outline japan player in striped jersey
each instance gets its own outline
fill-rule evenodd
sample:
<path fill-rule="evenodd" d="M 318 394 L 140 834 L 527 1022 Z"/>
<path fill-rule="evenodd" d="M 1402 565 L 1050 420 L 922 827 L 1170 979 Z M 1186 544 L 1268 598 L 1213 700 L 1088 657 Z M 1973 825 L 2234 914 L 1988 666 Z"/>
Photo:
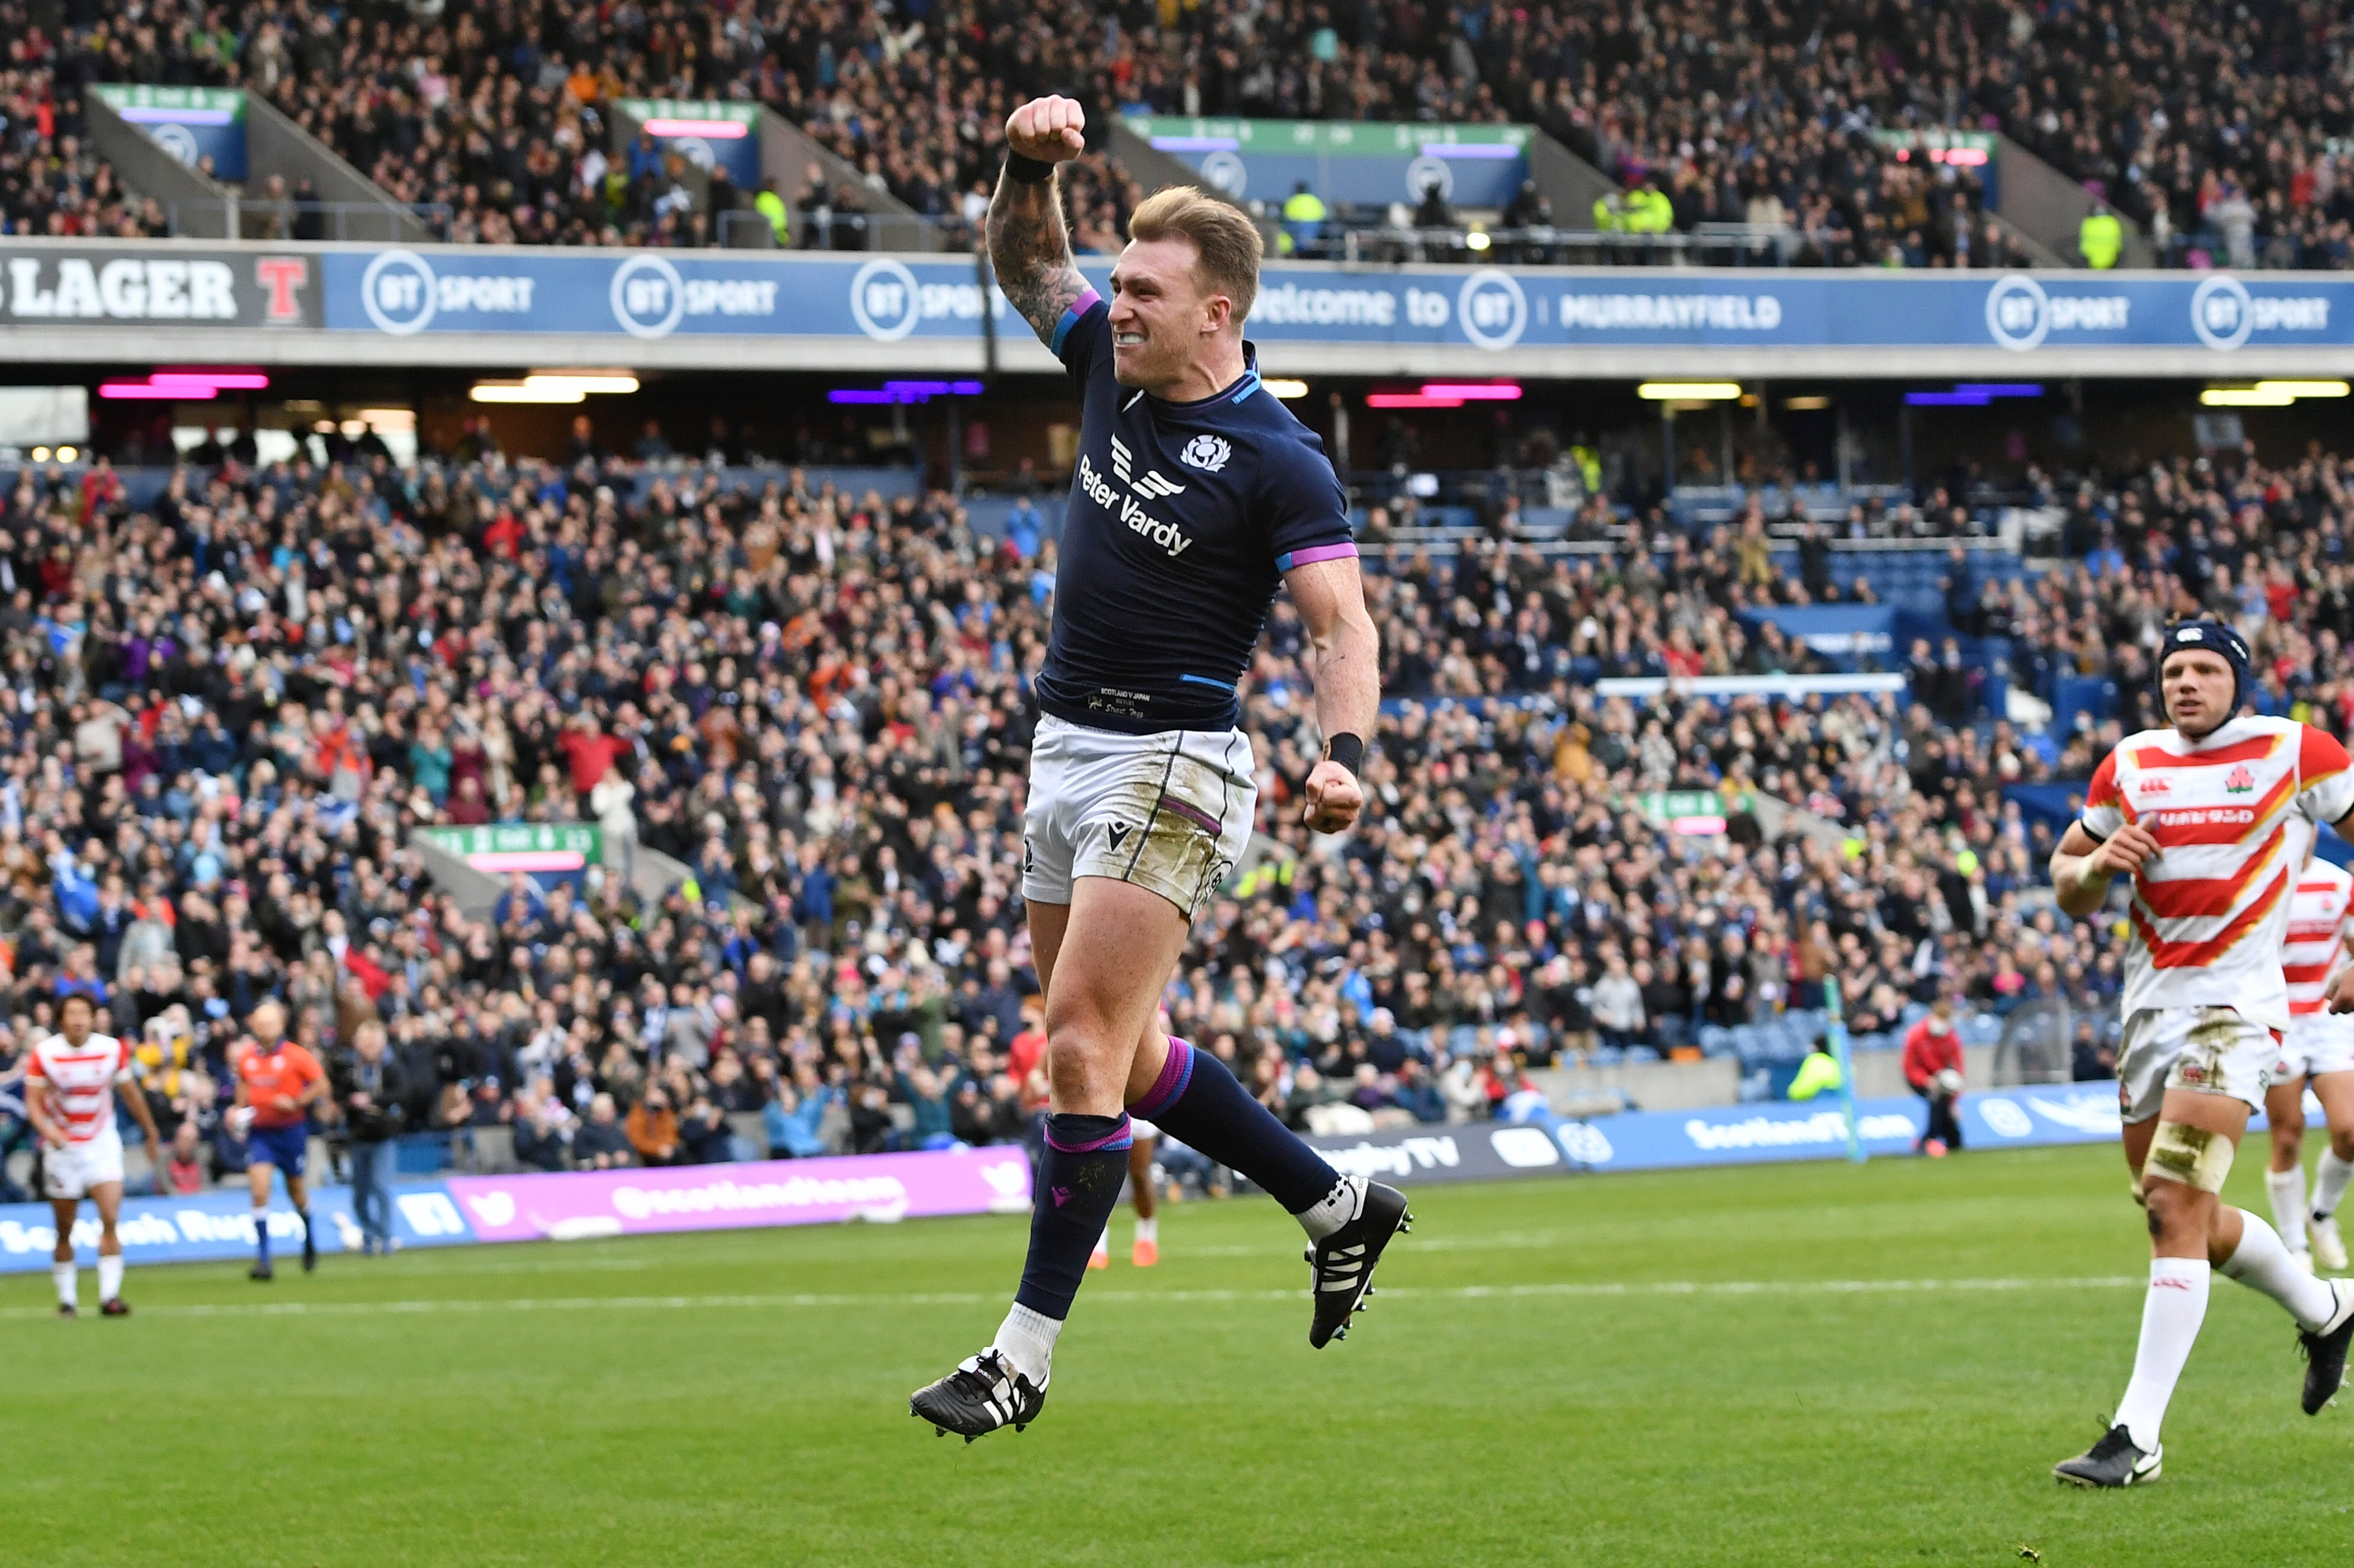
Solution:
<path fill-rule="evenodd" d="M 2282 955 L 2291 1016 L 2265 1102 L 2273 1154 L 2266 1180 L 2276 1226 L 2298 1260 L 2333 1273 L 2347 1269 L 2348 1256 L 2334 1214 L 2354 1173 L 2354 1018 L 2332 1014 L 2327 1008 L 2327 980 L 2346 964 L 2354 937 L 2354 874 L 2317 857 L 2311 847 L 2292 894 L 2289 923 Z M 2331 1138 L 2321 1157 L 2310 1210 L 2306 1206 L 2302 1159 L 2306 1124 L 2303 1102 L 2308 1082 L 2323 1109 Z"/>
<path fill-rule="evenodd" d="M 2354 1330 L 2354 1287 L 2318 1279 L 2297 1264 L 2271 1225 L 2253 1213 L 2221 1204 L 2220 1194 L 2251 1112 L 2260 1109 L 2291 1013 L 2280 948 L 2306 839 L 2320 822 L 2340 822 L 2354 813 L 2354 764 L 2339 741 L 2292 720 L 2242 715 L 2249 687 L 2247 643 L 2232 629 L 2211 620 L 2174 626 L 2160 643 L 2160 688 L 2169 726 L 2128 736 L 2094 772 L 2081 819 L 2070 826 L 2050 864 L 2062 910 L 2082 918 L 2103 909 L 2115 878 L 2130 879 L 2122 1053 L 2118 1070 L 2125 1151 L 2145 1208 L 2153 1255 L 2134 1372 L 2111 1428 L 2084 1454 L 2054 1467 L 2060 1480 L 2087 1487 L 2123 1487 L 2157 1478 L 2161 1469 L 2160 1422 L 2205 1315 L 2212 1269 L 2275 1299 L 2296 1320 L 2307 1361 L 2302 1407 L 2316 1414 L 2338 1392 Z"/>
<path fill-rule="evenodd" d="M 122 1150 L 113 1110 L 117 1095 L 129 1107 L 143 1130 L 151 1168 L 160 1173 L 164 1165 L 157 1127 L 133 1072 L 130 1049 L 117 1038 L 94 1033 L 95 1008 L 89 995 L 74 991 L 58 1002 L 60 1033 L 39 1042 L 33 1049 L 25 1081 L 27 1116 L 41 1143 L 41 1185 L 54 1210 L 56 1236 L 53 1268 L 62 1318 L 78 1315 L 78 1288 L 72 1233 L 82 1200 L 92 1201 L 100 1215 L 99 1275 L 101 1312 L 108 1317 L 127 1315 L 130 1308 L 120 1298 L 123 1265 L 117 1226 L 123 1193 Z"/>

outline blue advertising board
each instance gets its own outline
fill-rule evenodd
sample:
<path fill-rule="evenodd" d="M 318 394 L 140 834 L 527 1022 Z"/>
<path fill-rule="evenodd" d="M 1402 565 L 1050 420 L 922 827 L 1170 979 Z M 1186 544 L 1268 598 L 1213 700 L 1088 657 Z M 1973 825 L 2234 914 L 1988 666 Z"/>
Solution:
<path fill-rule="evenodd" d="M 1248 330 L 1260 343 L 1466 346 L 1485 351 L 1596 346 L 2003 349 L 2031 375 L 2040 350 L 2120 348 L 2195 349 L 2225 375 L 2237 350 L 2354 347 L 2354 280 L 2324 274 L 1993 274 L 1420 267 L 1372 270 L 1296 263 L 1266 268 Z M 440 248 L 335 248 L 322 256 L 326 327 L 394 336 L 427 334 L 608 334 L 650 340 L 682 335 L 976 342 L 989 309 L 999 334 L 1027 334 L 998 290 L 981 291 L 970 259 L 782 255 L 718 250 L 631 251 Z M 1080 269 L 1098 291 L 1108 288 L 1109 258 L 1085 257 Z"/>
<path fill-rule="evenodd" d="M 117 1226 L 129 1265 L 248 1258 L 254 1248 L 254 1225 L 249 1195 L 241 1189 L 217 1189 L 184 1197 L 128 1199 Z M 434 1246 L 472 1244 L 476 1237 L 445 1185 L 436 1182 L 399 1186 L 394 1190 L 395 1235 L 406 1246 Z M 47 1203 L 0 1204 L 0 1273 L 47 1270 L 56 1238 L 52 1211 Z M 361 1238 L 346 1187 L 315 1188 L 310 1197 L 315 1238 L 323 1254 L 358 1250 Z M 302 1231 L 296 1214 L 281 1195 L 274 1196 L 267 1219 L 274 1247 L 282 1252 L 299 1248 Z M 72 1235 L 79 1254 L 94 1257 L 100 1228 L 92 1206 L 84 1204 Z"/>
<path fill-rule="evenodd" d="M 1580 1122 L 1547 1120 L 1570 1160 L 1589 1171 L 1644 1170 L 1845 1157 L 1846 1122 L 1840 1108 L 1818 1102 L 1780 1102 L 1660 1112 L 1628 1112 Z M 1960 1107 L 1965 1146 L 1976 1150 L 2117 1140 L 2121 1126 L 2115 1085 L 2093 1084 L 2007 1088 L 1964 1095 Z M 1925 1128 L 1925 1103 L 1910 1096 L 1858 1100 L 1858 1132 L 1868 1154 L 1906 1154 Z"/>

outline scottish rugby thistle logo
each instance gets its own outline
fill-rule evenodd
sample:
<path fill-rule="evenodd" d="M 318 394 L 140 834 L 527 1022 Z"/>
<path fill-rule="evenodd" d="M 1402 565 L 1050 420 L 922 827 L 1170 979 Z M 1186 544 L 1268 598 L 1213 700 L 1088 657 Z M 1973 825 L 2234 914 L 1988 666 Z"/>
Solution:
<path fill-rule="evenodd" d="M 1208 472 L 1219 471 L 1225 464 L 1231 454 L 1230 444 L 1222 438 L 1207 433 L 1195 436 L 1180 453 L 1180 461 L 1185 464 Z"/>

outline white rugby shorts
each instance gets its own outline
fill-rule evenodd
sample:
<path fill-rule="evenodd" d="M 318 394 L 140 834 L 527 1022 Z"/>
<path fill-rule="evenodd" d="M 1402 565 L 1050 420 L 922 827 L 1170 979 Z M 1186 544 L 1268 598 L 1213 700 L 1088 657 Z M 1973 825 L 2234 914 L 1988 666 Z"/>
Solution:
<path fill-rule="evenodd" d="M 2282 1054 L 2281 1042 L 2272 1030 L 2223 1005 L 2142 1009 L 2126 1018 L 2118 1071 L 2121 1116 L 2126 1122 L 2136 1123 L 2158 1116 L 2165 1092 L 2176 1089 L 2234 1097 L 2260 1111 Z"/>
<path fill-rule="evenodd" d="M 1255 816 L 1256 789 L 1251 743 L 1240 731 L 1186 730 L 1136 736 L 1083 726 L 1047 715 L 1033 741 L 1024 826 L 1023 895 L 1026 901 L 1068 905 L 1076 878 L 1102 875 L 1161 894 L 1191 920 L 1224 884 L 1246 847 Z"/>
<path fill-rule="evenodd" d="M 2284 1037 L 2273 1079 L 2276 1083 L 2334 1073 L 2354 1071 L 2354 1015 L 2334 1015 L 2326 1012 L 2294 1017 Z"/>
<path fill-rule="evenodd" d="M 82 1200 L 96 1186 L 124 1181 L 123 1150 L 120 1136 L 110 1121 L 101 1135 L 85 1143 L 69 1144 L 65 1150 L 43 1149 L 41 1157 L 42 1188 L 46 1198 Z"/>

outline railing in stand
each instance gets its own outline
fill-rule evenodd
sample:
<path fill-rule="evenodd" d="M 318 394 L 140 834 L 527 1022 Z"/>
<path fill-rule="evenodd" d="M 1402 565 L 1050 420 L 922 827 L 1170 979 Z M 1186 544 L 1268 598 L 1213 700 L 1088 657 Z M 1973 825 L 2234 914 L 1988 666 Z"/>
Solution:
<path fill-rule="evenodd" d="M 400 242 L 416 238 L 405 219 L 421 225 L 435 240 L 447 238 L 454 212 L 448 204 L 433 203 L 395 207 L 381 203 L 313 201 L 232 195 L 220 201 L 164 203 L 169 235 L 173 238 Z"/>

